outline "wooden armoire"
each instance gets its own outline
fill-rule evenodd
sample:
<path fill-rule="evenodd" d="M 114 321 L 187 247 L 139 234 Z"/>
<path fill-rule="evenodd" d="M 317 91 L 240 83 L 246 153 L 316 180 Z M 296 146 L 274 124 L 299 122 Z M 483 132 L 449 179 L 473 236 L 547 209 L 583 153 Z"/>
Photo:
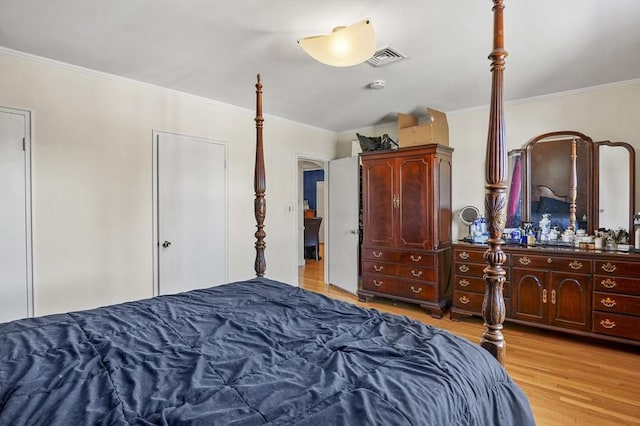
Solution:
<path fill-rule="evenodd" d="M 434 144 L 430 144 L 397 149 L 392 151 L 361 153 L 362 165 L 363 239 L 361 248 L 362 278 L 358 292 L 359 300 L 364 301 L 373 295 L 418 304 L 436 317 L 441 317 L 451 301 L 452 250 L 451 225 L 452 216 L 451 202 L 452 148 Z"/>

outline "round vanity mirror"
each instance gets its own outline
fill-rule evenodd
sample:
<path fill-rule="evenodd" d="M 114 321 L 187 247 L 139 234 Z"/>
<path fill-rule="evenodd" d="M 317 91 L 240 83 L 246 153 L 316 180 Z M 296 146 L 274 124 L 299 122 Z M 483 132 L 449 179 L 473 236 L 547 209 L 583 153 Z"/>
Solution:
<path fill-rule="evenodd" d="M 477 207 L 471 206 L 464 206 L 459 212 L 459 218 L 469 229 L 467 238 L 470 239 L 471 237 L 471 226 L 476 219 L 480 217 L 480 213 Z"/>

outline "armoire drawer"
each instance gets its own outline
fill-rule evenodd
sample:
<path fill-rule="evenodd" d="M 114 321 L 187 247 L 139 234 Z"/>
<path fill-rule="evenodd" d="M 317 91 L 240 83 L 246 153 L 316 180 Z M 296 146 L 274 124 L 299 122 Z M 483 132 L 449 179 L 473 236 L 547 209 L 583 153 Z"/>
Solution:
<path fill-rule="evenodd" d="M 435 255 L 421 252 L 403 251 L 380 248 L 362 248 L 362 256 L 364 260 L 371 260 L 381 262 L 399 263 L 423 267 L 435 267 L 436 263 Z"/>
<path fill-rule="evenodd" d="M 370 261 L 363 261 L 363 273 L 371 273 L 376 274 L 422 281 L 434 282 L 437 277 L 437 271 L 432 268 L 424 268 L 416 266 Z"/>
<path fill-rule="evenodd" d="M 434 285 L 429 283 L 414 281 L 403 280 L 392 277 L 370 274 L 363 275 L 363 289 L 374 292 L 388 295 L 397 296 L 403 298 L 417 300 L 423 300 L 433 302 L 435 298 L 436 292 Z"/>

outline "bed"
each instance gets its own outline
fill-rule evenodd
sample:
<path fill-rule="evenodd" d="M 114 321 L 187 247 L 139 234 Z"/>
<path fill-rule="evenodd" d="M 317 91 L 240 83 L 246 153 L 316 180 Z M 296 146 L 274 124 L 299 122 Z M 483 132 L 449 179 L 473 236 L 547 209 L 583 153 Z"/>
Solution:
<path fill-rule="evenodd" d="M 411 319 L 363 308 L 265 278 L 265 180 L 263 150 L 262 84 L 259 77 L 256 85 L 255 250 L 256 278 L 205 289 L 135 301 L 96 309 L 27 319 L 0 324 L 0 425 L 151 424 L 254 425 L 258 424 L 335 425 L 377 424 L 390 425 L 534 425 L 528 399 L 503 368 L 504 342 L 501 331 L 500 255 L 488 266 L 485 322 L 487 327 L 480 346 L 446 332 Z M 502 32 L 502 0 L 494 0 L 495 32 Z M 492 236 L 501 231 L 498 217 Z"/>

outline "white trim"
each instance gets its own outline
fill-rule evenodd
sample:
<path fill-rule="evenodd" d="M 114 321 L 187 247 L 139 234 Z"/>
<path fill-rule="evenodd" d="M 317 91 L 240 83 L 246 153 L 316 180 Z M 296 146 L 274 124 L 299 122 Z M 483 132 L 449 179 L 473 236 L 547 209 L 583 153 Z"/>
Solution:
<path fill-rule="evenodd" d="M 152 265 L 153 269 L 152 274 L 153 278 L 152 283 L 152 294 L 154 297 L 159 295 L 159 266 L 158 249 L 159 245 L 158 197 L 158 144 L 160 135 L 174 135 L 203 141 L 209 143 L 220 145 L 224 146 L 225 176 L 225 228 L 226 230 L 224 243 L 225 247 L 225 274 L 224 281 L 229 282 L 229 272 L 230 268 L 229 261 L 229 193 L 229 174 L 228 143 L 223 141 L 215 140 L 208 138 L 186 135 L 173 132 L 168 132 L 156 130 L 152 130 Z"/>

